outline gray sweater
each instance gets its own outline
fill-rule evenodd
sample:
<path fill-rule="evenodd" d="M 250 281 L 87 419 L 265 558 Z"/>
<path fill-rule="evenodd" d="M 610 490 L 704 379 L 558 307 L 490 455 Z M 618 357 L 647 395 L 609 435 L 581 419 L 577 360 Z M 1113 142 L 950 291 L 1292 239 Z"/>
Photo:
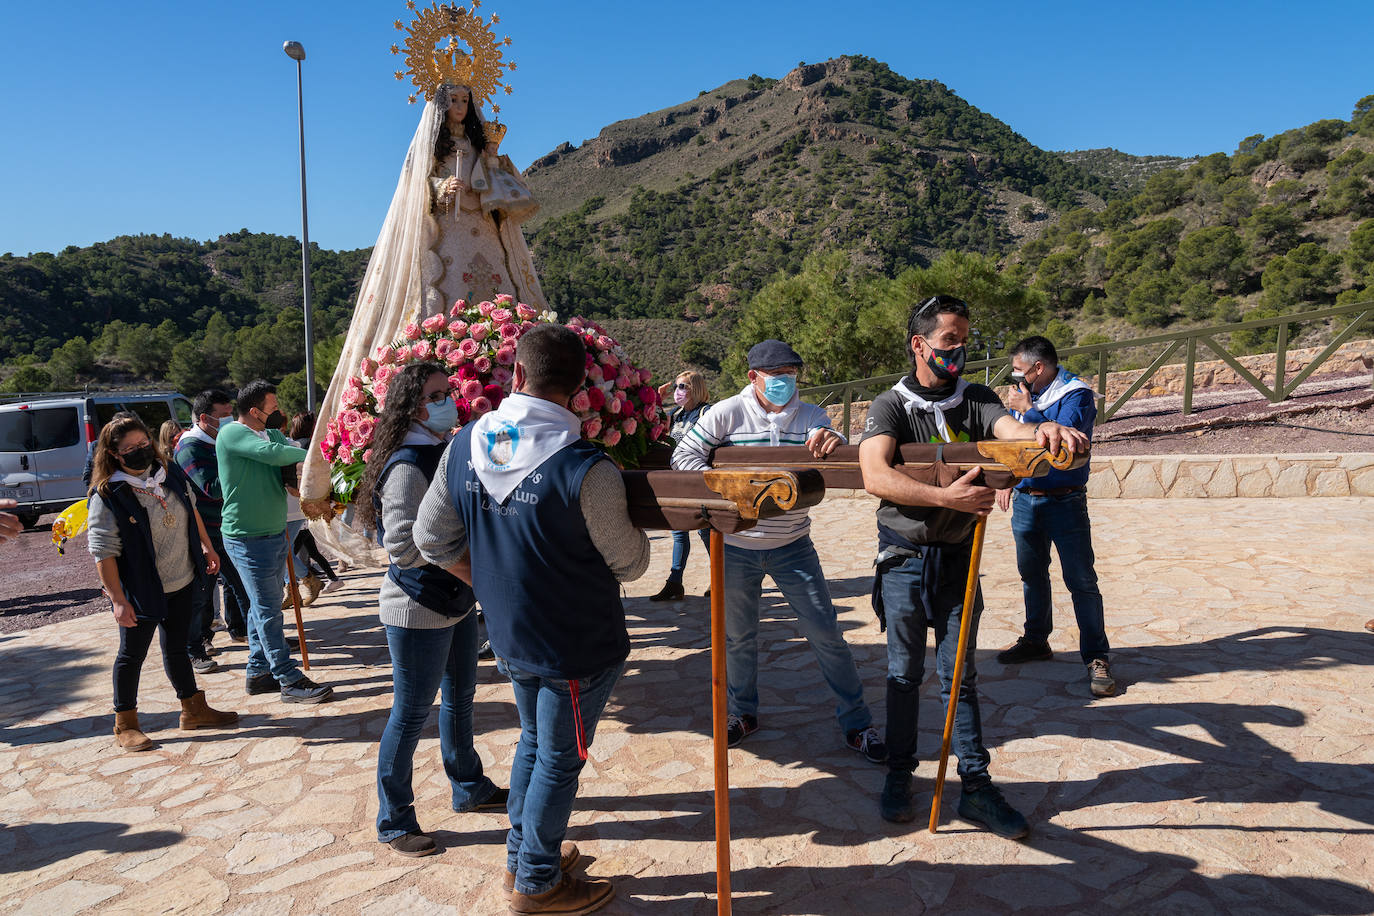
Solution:
<path fill-rule="evenodd" d="M 632 525 L 628 515 L 625 487 L 619 471 L 610 461 L 597 461 L 583 479 L 579 495 L 580 507 L 592 542 L 617 580 L 623 582 L 635 580 L 643 574 L 649 562 L 649 542 L 645 533 Z M 445 568 L 462 559 L 468 553 L 468 536 L 460 514 L 454 507 L 447 489 L 447 464 L 450 453 L 446 452 L 422 502 L 412 531 L 414 543 L 426 561 Z"/>
<path fill-rule="evenodd" d="M 392 563 L 402 568 L 410 568 L 424 565 L 425 561 L 416 547 L 412 535 L 416 514 L 426 494 L 428 483 L 419 467 L 407 462 L 398 462 L 388 472 L 381 489 L 382 521 L 385 532 L 383 545 Z M 426 607 L 408 596 L 389 576 L 383 578 L 379 598 L 380 621 L 385 625 L 414 629 L 438 629 L 451 626 L 461 619 L 447 616 Z"/>
<path fill-rule="evenodd" d="M 195 572 L 191 562 L 187 541 L 187 524 L 186 511 L 181 502 L 168 493 L 165 510 L 153 495 L 133 490 L 134 494 L 141 507 L 147 512 L 155 556 L 155 565 L 165 593 L 171 594 L 189 585 L 194 578 Z M 123 547 L 113 511 L 98 493 L 93 493 L 88 500 L 88 551 L 98 560 L 122 556 Z M 175 521 L 169 526 L 163 524 L 162 519 L 169 512 Z M 194 496 L 189 487 L 187 491 L 194 506 Z"/>

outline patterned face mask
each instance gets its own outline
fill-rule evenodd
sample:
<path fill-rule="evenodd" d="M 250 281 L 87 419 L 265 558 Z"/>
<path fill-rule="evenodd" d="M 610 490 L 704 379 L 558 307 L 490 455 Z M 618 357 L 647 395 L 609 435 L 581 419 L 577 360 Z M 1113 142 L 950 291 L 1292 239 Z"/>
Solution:
<path fill-rule="evenodd" d="M 945 349 L 931 348 L 931 354 L 927 359 L 927 365 L 938 378 L 945 381 L 952 381 L 957 380 L 965 365 L 966 359 L 966 347 L 960 346 L 955 348 Z"/>

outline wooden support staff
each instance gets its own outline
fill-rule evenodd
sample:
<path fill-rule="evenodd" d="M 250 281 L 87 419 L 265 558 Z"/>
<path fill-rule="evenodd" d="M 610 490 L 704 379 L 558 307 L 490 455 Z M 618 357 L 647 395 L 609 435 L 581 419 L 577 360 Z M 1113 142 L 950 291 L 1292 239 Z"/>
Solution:
<path fill-rule="evenodd" d="M 715 821 L 718 915 L 727 916 L 731 913 L 731 879 L 727 719 L 725 637 L 724 615 L 723 534 L 713 527 L 710 532 L 709 557 L 711 589 L 710 610 L 711 632 L 712 692 Z"/>
<path fill-rule="evenodd" d="M 974 531 L 968 576 L 961 615 L 957 653 L 952 674 L 950 695 L 947 708 L 937 775 L 935 783 L 928 830 L 934 834 L 937 830 L 943 789 L 965 658 L 970 637 L 972 611 L 978 588 L 978 575 L 987 520 L 987 515 L 978 518 Z"/>
<path fill-rule="evenodd" d="M 284 536 L 288 546 L 287 566 L 289 578 L 289 591 L 294 609 L 298 640 L 302 659 L 302 668 L 307 671 L 311 670 L 303 625 L 303 619 L 297 578 L 294 569 L 294 560 L 290 535 L 284 532 Z"/>

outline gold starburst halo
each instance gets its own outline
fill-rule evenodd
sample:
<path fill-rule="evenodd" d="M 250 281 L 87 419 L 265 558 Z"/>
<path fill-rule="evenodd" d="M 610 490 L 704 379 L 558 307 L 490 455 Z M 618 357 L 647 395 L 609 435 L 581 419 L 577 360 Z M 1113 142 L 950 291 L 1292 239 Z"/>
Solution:
<path fill-rule="evenodd" d="M 505 71 L 513 71 L 516 67 L 513 62 L 503 62 L 501 48 L 512 44 L 509 37 L 498 40 L 486 20 L 475 12 L 482 0 L 471 0 L 472 10 L 451 4 L 440 5 L 436 1 L 418 12 L 409 27 L 399 20 L 394 22 L 395 29 L 409 33 L 404 44 L 406 71 L 396 71 L 396 79 L 403 80 L 406 72 L 427 101 L 432 99 L 440 86 L 446 84 L 470 86 L 475 104 L 482 106 L 499 89 L 509 95 L 513 90 L 501 81 Z M 401 55 L 403 47 L 393 44 L 389 50 L 394 54 Z M 416 10 L 414 0 L 407 0 L 407 9 Z M 408 101 L 415 103 L 419 95 L 411 94 Z M 491 22 L 500 21 L 493 14 Z"/>

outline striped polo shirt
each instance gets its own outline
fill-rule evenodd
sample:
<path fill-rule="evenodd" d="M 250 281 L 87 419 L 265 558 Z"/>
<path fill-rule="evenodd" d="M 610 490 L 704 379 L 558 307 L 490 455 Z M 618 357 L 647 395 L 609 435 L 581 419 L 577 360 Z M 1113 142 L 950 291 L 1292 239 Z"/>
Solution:
<path fill-rule="evenodd" d="M 710 467 L 710 453 L 715 448 L 727 445 L 769 446 L 804 445 L 819 429 L 832 429 L 829 417 L 822 408 L 801 401 L 797 395 L 778 413 L 769 413 L 759 404 L 752 385 L 746 385 L 741 392 L 714 405 L 679 442 L 672 456 L 672 467 L 681 470 L 702 470 Z M 745 531 L 723 536 L 728 545 L 747 549 L 761 550 L 785 546 L 809 534 L 810 522 L 808 509 L 796 509 L 768 519 L 760 519 L 754 527 Z"/>

